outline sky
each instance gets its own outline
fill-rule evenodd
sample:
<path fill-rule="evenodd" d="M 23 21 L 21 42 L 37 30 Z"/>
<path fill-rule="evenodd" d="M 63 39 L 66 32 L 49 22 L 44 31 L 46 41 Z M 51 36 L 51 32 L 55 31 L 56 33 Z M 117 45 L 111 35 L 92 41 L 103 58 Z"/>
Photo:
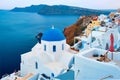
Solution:
<path fill-rule="evenodd" d="M 63 5 L 67 5 L 81 7 L 93 9 L 116 9 L 120 8 L 120 0 L 0 0 L 0 9 L 11 9 L 15 7 L 24 7 L 32 5 L 46 4 L 51 5 L 61 5 L 59 4 Z"/>

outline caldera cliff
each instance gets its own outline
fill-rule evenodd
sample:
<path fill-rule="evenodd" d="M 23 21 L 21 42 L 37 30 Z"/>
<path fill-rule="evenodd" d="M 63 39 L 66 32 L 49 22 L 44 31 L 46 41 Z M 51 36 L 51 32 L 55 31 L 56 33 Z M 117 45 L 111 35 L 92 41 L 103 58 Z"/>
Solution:
<path fill-rule="evenodd" d="M 83 32 L 92 19 L 94 17 L 92 16 L 81 16 L 77 21 L 77 22 L 72 25 L 65 28 L 64 30 L 64 34 L 66 38 L 67 44 L 71 45 L 71 47 L 74 43 L 74 37 L 77 36 L 84 34 L 83 33 Z"/>

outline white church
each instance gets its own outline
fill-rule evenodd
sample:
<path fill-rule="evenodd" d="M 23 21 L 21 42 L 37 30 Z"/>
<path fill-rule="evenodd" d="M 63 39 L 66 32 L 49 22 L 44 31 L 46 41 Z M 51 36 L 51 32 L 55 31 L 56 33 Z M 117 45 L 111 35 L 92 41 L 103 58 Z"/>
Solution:
<path fill-rule="evenodd" d="M 24 76 L 30 73 L 36 74 L 40 73 L 38 74 L 44 74 L 50 76 L 51 76 L 51 74 L 55 76 L 56 76 L 65 71 L 69 69 L 69 66 L 72 66 L 72 64 L 70 64 L 70 62 L 73 58 L 73 54 L 74 55 L 70 50 L 70 46 L 67 44 L 66 43 L 66 39 L 61 31 L 53 27 L 51 28 L 44 33 L 41 39 L 41 43 L 37 43 L 32 49 L 30 52 L 25 53 L 21 55 L 21 62 L 20 66 L 21 76 Z"/>

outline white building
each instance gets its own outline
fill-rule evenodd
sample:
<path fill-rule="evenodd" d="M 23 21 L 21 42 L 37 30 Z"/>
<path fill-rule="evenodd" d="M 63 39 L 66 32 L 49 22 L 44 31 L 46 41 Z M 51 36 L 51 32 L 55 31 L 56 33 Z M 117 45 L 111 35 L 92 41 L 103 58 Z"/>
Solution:
<path fill-rule="evenodd" d="M 62 32 L 59 30 L 55 28 L 50 28 L 52 29 L 47 30 L 43 35 L 41 39 L 41 43 L 37 43 L 32 49 L 30 52 L 25 53 L 21 55 L 21 67 L 20 65 L 21 71 L 20 69 L 21 73 L 21 76 L 24 76 L 31 73 L 36 74 L 44 74 L 48 76 L 51 76 L 53 73 L 55 77 L 56 76 L 62 72 L 63 71 L 67 70 L 69 67 L 69 63 L 73 56 L 73 55 L 70 51 L 70 47 L 67 43 L 66 45 L 66 40 Z"/>
<path fill-rule="evenodd" d="M 107 18 L 107 16 L 103 14 L 101 14 L 98 18 L 99 21 L 105 21 Z"/>
<path fill-rule="evenodd" d="M 119 59 L 120 55 L 120 52 L 116 52 L 112 53 L 114 54 L 113 58 L 114 57 L 112 61 L 111 58 L 111 54 L 113 54 L 109 51 L 107 54 L 107 55 L 110 60 L 109 62 L 103 61 L 98 61 L 99 58 L 100 60 L 100 55 L 105 55 L 107 51 L 102 49 L 92 48 L 83 52 L 80 53 L 82 54 L 77 54 L 75 57 L 75 79 L 73 80 L 120 80 L 120 57 Z M 98 55 L 99 56 L 94 56 L 94 55 Z"/>

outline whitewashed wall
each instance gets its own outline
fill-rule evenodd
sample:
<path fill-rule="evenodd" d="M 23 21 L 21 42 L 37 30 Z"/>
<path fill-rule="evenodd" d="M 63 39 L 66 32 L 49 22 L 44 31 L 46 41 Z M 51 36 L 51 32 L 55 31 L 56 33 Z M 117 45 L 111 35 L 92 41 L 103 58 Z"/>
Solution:
<path fill-rule="evenodd" d="M 116 66 L 109 64 L 101 62 L 96 61 L 85 57 L 83 56 L 75 56 L 75 80 L 85 80 L 83 79 L 87 80 L 91 80 L 90 79 L 94 80 L 98 80 L 104 77 L 106 77 L 111 75 L 114 77 L 111 79 L 116 79 L 120 78 L 120 68 L 119 68 Z M 79 74 L 78 71 L 78 70 L 80 70 Z"/>

